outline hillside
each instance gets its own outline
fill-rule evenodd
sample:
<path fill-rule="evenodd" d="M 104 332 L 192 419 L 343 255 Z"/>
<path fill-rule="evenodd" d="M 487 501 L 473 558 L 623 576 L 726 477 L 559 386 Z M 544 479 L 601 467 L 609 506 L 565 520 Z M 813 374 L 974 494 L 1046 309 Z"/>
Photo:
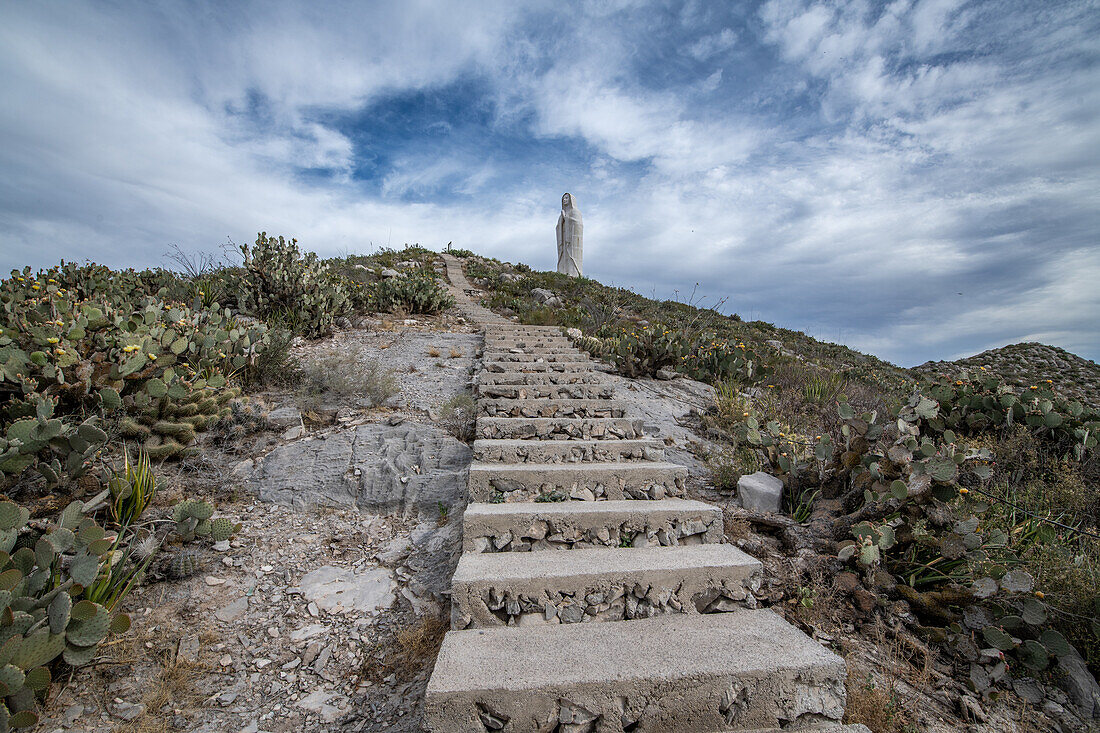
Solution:
<path fill-rule="evenodd" d="M 1057 347 L 1033 342 L 1023 342 L 985 351 L 970 357 L 953 361 L 929 361 L 911 369 L 915 376 L 937 375 L 954 376 L 965 369 L 971 372 L 986 371 L 1012 385 L 1026 388 L 1050 380 L 1051 388 L 1055 393 L 1068 399 L 1075 399 L 1091 407 L 1100 406 L 1100 365 Z"/>

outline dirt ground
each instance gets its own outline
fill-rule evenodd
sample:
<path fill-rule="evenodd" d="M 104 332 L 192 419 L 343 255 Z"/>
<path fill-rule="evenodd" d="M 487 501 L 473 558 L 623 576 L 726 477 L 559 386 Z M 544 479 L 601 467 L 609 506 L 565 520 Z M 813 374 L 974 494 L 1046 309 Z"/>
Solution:
<path fill-rule="evenodd" d="M 356 355 L 372 377 L 379 372 L 392 374 L 400 391 L 377 408 L 357 393 L 302 396 L 291 390 L 273 390 L 248 397 L 259 419 L 241 435 L 207 435 L 200 456 L 160 468 L 168 483 L 150 511 L 163 512 L 184 495 L 213 500 L 218 514 L 243 524 L 243 531 L 227 543 L 191 542 L 186 549 L 194 553 L 198 571 L 182 580 L 152 578 L 123 601 L 133 620 L 132 631 L 108 642 L 95 662 L 57 683 L 39 730 L 134 733 L 158 731 L 237 732 L 420 730 L 419 702 L 446 624 L 442 605 L 417 589 L 417 573 L 407 563 L 415 538 L 461 516 L 422 516 L 414 505 L 387 513 L 366 507 L 288 506 L 258 500 L 248 489 L 251 467 L 274 449 L 365 425 L 413 424 L 440 429 L 440 406 L 468 387 L 480 338 L 462 323 L 448 316 L 371 322 L 295 349 L 302 362 L 333 352 Z M 357 603 L 331 606 L 333 597 L 362 591 Z M 316 577 L 311 592 L 309 574 L 322 569 L 336 578 Z M 303 415 L 296 426 L 286 415 L 297 411 Z"/>

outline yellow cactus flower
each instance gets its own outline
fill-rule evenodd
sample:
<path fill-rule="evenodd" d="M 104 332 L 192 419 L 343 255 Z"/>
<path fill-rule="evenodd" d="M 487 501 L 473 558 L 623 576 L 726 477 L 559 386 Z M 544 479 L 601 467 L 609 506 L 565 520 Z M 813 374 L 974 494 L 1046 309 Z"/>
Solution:
<path fill-rule="evenodd" d="M 156 355 L 151 353 L 147 353 L 147 356 L 150 361 L 154 361 L 158 358 L 157 357 Z"/>
<path fill-rule="evenodd" d="M 1043 599 L 1045 596 L 1043 592 L 1039 591 L 1035 591 L 1034 595 L 1039 599 Z"/>
<path fill-rule="evenodd" d="M 66 351 L 64 349 L 58 348 L 54 351 L 59 355 L 65 355 Z"/>
<path fill-rule="evenodd" d="M 122 348 L 124 353 L 131 353 L 139 349 L 140 347 L 136 345 L 129 345 Z"/>
<path fill-rule="evenodd" d="M 47 342 L 52 345 L 59 343 L 59 339 L 56 337 L 49 337 L 48 339 L 47 337 Z"/>
<path fill-rule="evenodd" d="M 958 493 L 965 495 L 969 493 L 969 490 L 966 488 L 960 488 Z"/>
<path fill-rule="evenodd" d="M 32 289 L 38 291 L 36 290 L 40 290 L 40 285 L 36 283 L 32 285 Z"/>

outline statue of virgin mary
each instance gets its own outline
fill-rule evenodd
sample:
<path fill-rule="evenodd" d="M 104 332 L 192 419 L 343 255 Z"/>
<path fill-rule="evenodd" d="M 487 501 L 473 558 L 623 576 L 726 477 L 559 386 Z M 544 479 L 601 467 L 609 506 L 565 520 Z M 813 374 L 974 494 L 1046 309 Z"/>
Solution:
<path fill-rule="evenodd" d="M 582 245 L 583 237 L 583 227 L 581 215 L 575 206 L 575 201 L 571 194 L 565 193 L 562 198 L 562 210 L 556 226 L 558 260 L 557 265 L 557 272 L 580 278 L 583 274 L 582 267 L 583 249 Z"/>

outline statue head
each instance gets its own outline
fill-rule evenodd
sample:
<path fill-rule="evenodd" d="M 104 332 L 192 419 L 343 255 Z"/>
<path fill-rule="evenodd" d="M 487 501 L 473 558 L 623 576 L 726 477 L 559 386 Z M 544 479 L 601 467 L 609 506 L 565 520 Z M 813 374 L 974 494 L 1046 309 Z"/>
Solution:
<path fill-rule="evenodd" d="M 562 198 L 562 209 L 572 208 L 573 204 L 573 200 L 571 194 L 565 193 Z"/>

